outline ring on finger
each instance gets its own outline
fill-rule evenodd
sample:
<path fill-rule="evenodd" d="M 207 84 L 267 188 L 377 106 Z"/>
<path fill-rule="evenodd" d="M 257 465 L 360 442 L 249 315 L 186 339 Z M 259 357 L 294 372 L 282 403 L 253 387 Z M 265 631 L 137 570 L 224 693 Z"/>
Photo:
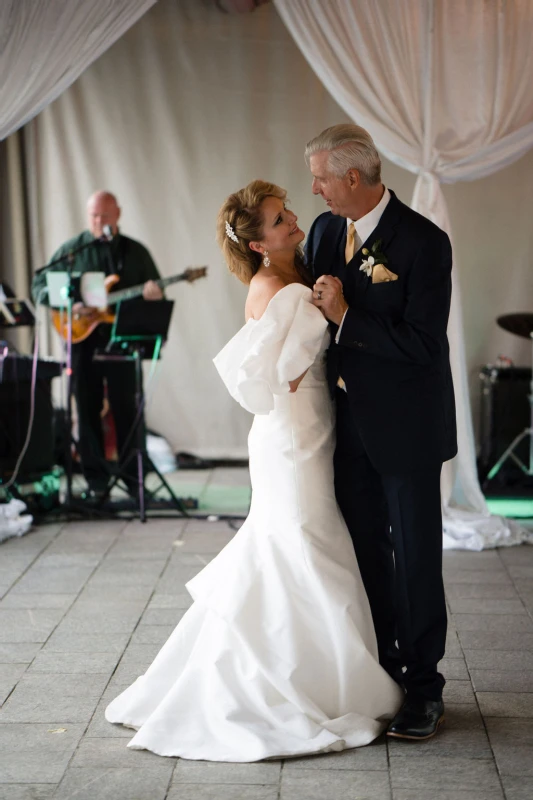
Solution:
<path fill-rule="evenodd" d="M 322 299 L 322 291 L 319 290 L 317 293 L 317 299 L 320 300 Z"/>

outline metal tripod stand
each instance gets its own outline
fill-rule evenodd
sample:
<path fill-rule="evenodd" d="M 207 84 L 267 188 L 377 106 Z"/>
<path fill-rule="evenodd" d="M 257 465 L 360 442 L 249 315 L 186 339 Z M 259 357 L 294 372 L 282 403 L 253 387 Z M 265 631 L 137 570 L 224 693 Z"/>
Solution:
<path fill-rule="evenodd" d="M 106 501 L 114 487 L 123 476 L 128 465 L 134 460 L 137 467 L 137 477 L 136 498 L 140 521 L 145 523 L 146 519 L 147 494 L 148 502 L 164 487 L 169 494 L 172 506 L 183 516 L 188 516 L 185 506 L 176 495 L 164 477 L 155 466 L 147 454 L 143 422 L 143 414 L 145 403 L 142 374 L 142 362 L 143 354 L 141 344 L 142 340 L 149 341 L 154 347 L 154 361 L 158 358 L 161 349 L 162 341 L 161 335 L 141 338 L 137 337 L 135 343 L 132 341 L 123 353 L 116 354 L 107 352 L 95 354 L 94 359 L 100 361 L 115 362 L 119 363 L 130 362 L 134 364 L 135 372 L 135 407 L 136 411 L 135 420 L 130 430 L 123 449 L 127 455 L 120 462 L 120 468 L 107 487 L 106 491 L 100 501 L 100 506 Z M 160 482 L 159 486 L 154 490 L 148 490 L 145 484 L 146 472 L 155 472 Z"/>
<path fill-rule="evenodd" d="M 505 462 L 510 458 L 521 469 L 523 473 L 529 477 L 533 476 L 533 330 L 529 335 L 531 346 L 532 375 L 528 397 L 530 412 L 530 422 L 529 427 L 524 429 L 511 443 L 491 469 L 487 476 L 487 482 L 495 477 Z M 515 452 L 520 444 L 526 437 L 529 437 L 529 463 L 526 465 Z"/>

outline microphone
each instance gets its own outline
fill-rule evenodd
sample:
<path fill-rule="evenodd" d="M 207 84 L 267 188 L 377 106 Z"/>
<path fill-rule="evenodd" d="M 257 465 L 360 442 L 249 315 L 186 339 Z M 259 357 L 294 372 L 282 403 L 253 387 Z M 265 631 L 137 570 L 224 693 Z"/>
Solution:
<path fill-rule="evenodd" d="M 101 241 L 104 242 L 109 242 L 113 240 L 114 236 L 111 226 L 107 224 L 103 226 L 102 231 L 103 229 L 103 236 L 101 237 Z"/>

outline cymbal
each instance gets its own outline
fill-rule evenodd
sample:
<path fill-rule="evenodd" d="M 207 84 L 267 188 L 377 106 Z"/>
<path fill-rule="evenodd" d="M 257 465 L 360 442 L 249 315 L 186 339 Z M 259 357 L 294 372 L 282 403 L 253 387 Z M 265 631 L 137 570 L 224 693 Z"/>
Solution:
<path fill-rule="evenodd" d="M 499 326 L 504 330 L 524 338 L 530 339 L 531 335 L 533 332 L 533 313 L 521 312 L 523 313 L 518 313 L 510 314 L 498 317 L 496 321 Z"/>

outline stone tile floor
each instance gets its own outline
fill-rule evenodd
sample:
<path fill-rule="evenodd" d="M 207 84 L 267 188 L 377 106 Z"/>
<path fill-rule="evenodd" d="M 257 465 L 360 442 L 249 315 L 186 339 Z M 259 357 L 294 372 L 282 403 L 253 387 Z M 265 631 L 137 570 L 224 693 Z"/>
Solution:
<path fill-rule="evenodd" d="M 190 603 L 184 584 L 233 537 L 228 523 L 170 518 L 149 520 L 146 526 L 137 521 L 75 522 L 43 525 L 23 538 L 0 544 L 0 800 L 347 800 L 532 800 L 533 788 L 533 547 L 527 546 L 478 553 L 446 552 L 444 559 L 450 626 L 445 662 L 447 722 L 437 739 L 417 744 L 381 740 L 363 749 L 318 757 L 251 764 L 221 764 L 168 759 L 125 748 L 131 732 L 108 724 L 103 717 L 104 706 L 124 687 L 145 670 Z"/>

